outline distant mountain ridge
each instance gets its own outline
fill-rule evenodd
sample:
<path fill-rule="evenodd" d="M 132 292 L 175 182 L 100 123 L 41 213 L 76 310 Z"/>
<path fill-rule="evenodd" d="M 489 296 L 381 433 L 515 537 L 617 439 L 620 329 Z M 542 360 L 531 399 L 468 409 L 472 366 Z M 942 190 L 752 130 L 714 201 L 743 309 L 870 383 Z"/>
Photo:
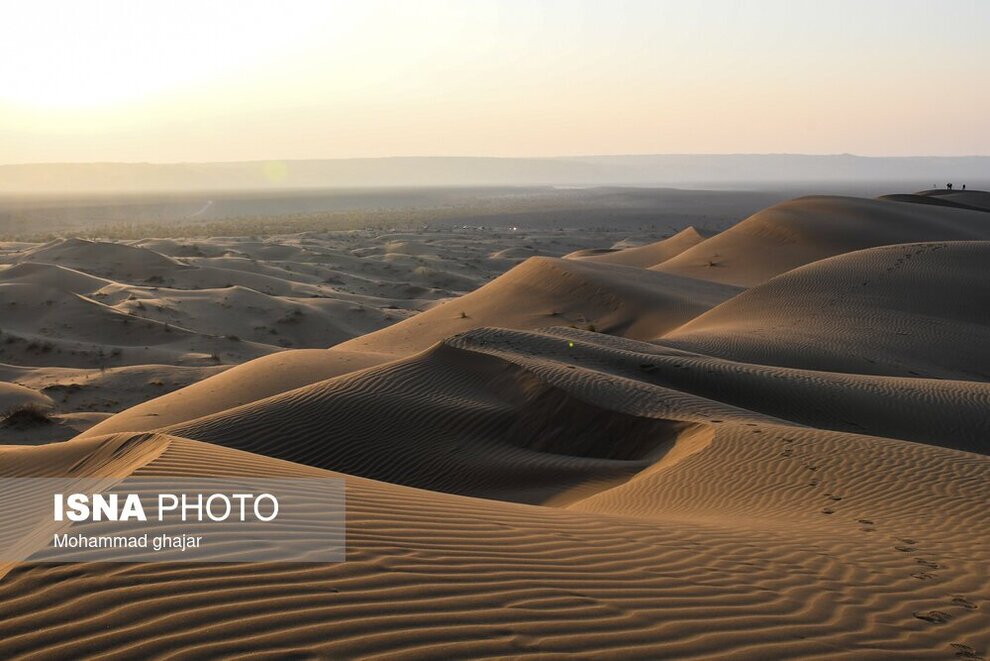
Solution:
<path fill-rule="evenodd" d="M 547 157 L 543 158 L 452 157 L 412 157 L 189 163 L 69 163 L 0 165 L 0 193 L 169 191 L 448 186 L 601 186 L 605 185 L 672 186 L 684 185 L 720 187 L 813 182 L 901 182 L 914 188 L 940 187 L 949 182 L 966 183 L 972 188 L 990 186 L 990 156 L 936 157 L 868 157 L 852 155 L 747 154 L 676 155 Z"/>

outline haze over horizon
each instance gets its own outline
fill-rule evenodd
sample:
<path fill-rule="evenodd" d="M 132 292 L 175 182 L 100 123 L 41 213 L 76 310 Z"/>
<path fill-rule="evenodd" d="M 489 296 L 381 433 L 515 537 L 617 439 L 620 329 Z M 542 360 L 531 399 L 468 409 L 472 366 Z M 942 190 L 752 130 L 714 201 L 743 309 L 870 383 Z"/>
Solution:
<path fill-rule="evenodd" d="M 0 165 L 0 194 L 92 193 L 96 194 L 170 192 L 380 188 L 439 187 L 587 187 L 616 186 L 750 190 L 799 189 L 797 193 L 838 193 L 877 194 L 939 188 L 947 181 L 975 188 L 990 188 L 990 157 L 864 157 L 852 155 L 798 155 L 791 154 L 683 155 L 568 156 L 563 158 L 403 157 L 348 159 L 271 160 L 200 163 L 88 163 Z"/>
<path fill-rule="evenodd" d="M 178 163 L 427 156 L 558 157 L 616 154 L 858 154 L 869 156 L 952 156 L 990 153 L 990 88 L 973 83 L 973 70 L 987 59 L 985 28 L 990 22 L 990 5 L 972 0 L 947 8 L 934 2 L 728 2 L 475 2 L 263 3 L 194 2 L 142 5 L 110 0 L 81 4 L 50 0 L 7 8 L 0 30 L 0 163 Z"/>
<path fill-rule="evenodd" d="M 588 159 L 698 158 L 841 158 L 898 160 L 917 159 L 979 159 L 990 158 L 990 153 L 953 154 L 949 155 L 927 154 L 871 155 L 846 152 L 824 153 L 790 152 L 649 152 L 606 153 L 595 153 L 566 155 L 556 154 L 537 154 L 514 157 L 480 153 L 453 156 L 438 154 L 416 154 L 385 156 L 359 156 L 339 157 L 335 156 L 295 158 L 253 158 L 221 160 L 104 160 L 78 161 L 34 161 L 0 162 L 0 166 L 93 165 L 135 165 L 166 166 L 189 165 L 218 165 L 256 163 L 264 164 L 300 162 L 343 162 L 462 159 L 468 160 L 580 161 Z"/>

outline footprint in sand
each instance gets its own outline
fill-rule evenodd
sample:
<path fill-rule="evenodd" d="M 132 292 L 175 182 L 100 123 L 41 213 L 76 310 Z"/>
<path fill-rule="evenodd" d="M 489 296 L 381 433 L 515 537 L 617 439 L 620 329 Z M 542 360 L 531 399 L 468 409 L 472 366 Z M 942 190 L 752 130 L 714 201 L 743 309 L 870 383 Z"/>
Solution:
<path fill-rule="evenodd" d="M 952 601 L 954 605 L 973 610 L 977 609 L 978 607 L 975 603 L 962 596 L 955 596 Z"/>
<path fill-rule="evenodd" d="M 917 572 L 911 575 L 913 578 L 921 580 L 929 580 L 937 577 L 935 576 L 937 575 L 926 572 Z"/>
<path fill-rule="evenodd" d="M 983 661 L 984 657 L 978 653 L 975 649 L 967 645 L 959 643 L 951 643 L 950 645 L 955 652 L 955 656 L 962 659 L 967 659 L 979 661 Z"/>
<path fill-rule="evenodd" d="M 835 511 L 834 509 L 830 508 L 822 508 L 822 513 L 829 515 L 834 513 Z"/>
<path fill-rule="evenodd" d="M 919 558 L 915 560 L 918 564 L 930 569 L 937 569 L 941 567 L 938 563 L 927 559 Z"/>
<path fill-rule="evenodd" d="M 867 519 L 858 519 L 857 522 L 864 525 L 874 525 L 874 521 Z"/>
<path fill-rule="evenodd" d="M 940 624 L 948 622 L 952 616 L 942 611 L 932 610 L 930 611 L 916 611 L 913 613 L 914 617 L 931 623 Z"/>
<path fill-rule="evenodd" d="M 914 552 L 918 550 L 916 547 L 906 546 L 895 546 L 894 548 L 899 551 L 907 553 Z"/>

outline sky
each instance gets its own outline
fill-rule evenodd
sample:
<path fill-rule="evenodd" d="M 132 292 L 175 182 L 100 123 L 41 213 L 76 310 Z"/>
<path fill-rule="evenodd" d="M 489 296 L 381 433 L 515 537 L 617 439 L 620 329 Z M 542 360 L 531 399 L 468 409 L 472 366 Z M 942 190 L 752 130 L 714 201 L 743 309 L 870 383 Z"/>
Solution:
<path fill-rule="evenodd" d="M 217 0 L 105 1 L 0 0 L 0 163 L 123 161 L 172 162 L 401 156 L 555 156 L 663 153 L 852 153 L 864 155 L 990 155 L 990 3 L 985 0 L 756 0 L 628 1 L 618 0 L 286 1 Z"/>

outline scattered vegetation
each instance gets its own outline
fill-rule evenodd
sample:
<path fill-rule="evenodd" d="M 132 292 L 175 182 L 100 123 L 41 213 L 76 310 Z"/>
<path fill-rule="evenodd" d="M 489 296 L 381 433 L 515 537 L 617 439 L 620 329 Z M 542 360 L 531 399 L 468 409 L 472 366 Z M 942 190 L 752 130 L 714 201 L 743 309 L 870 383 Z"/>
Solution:
<path fill-rule="evenodd" d="M 292 324 L 299 323 L 304 315 L 303 309 L 296 308 L 292 311 L 281 318 L 277 320 L 277 323 L 286 324 Z"/>
<path fill-rule="evenodd" d="M 7 427 L 25 428 L 36 427 L 51 424 L 53 420 L 48 410 L 36 404 L 26 404 L 10 408 L 0 416 L 0 425 Z"/>
<path fill-rule="evenodd" d="M 63 384 L 57 383 L 43 387 L 42 391 L 46 393 L 55 393 L 59 392 L 68 393 L 74 393 L 83 389 L 83 385 L 76 383 Z"/>
<path fill-rule="evenodd" d="M 50 342 L 31 341 L 26 347 L 26 350 L 35 353 L 50 353 L 54 349 L 54 345 Z"/>

